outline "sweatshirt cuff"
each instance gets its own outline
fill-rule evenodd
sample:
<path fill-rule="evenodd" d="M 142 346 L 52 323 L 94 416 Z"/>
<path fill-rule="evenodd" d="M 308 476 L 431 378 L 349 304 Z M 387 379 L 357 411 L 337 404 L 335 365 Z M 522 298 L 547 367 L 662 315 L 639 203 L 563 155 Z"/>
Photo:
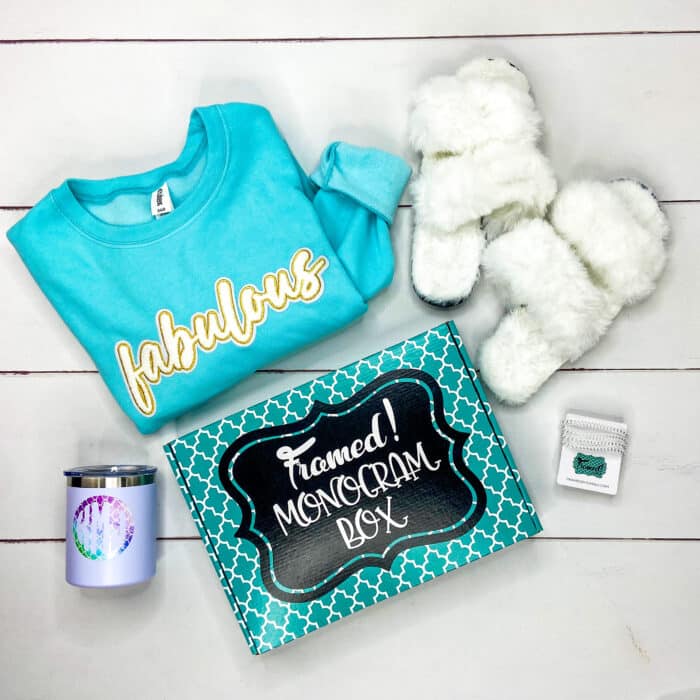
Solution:
<path fill-rule="evenodd" d="M 364 148 L 341 142 L 335 142 L 326 147 L 321 157 L 319 165 L 310 177 L 313 183 L 321 189 L 339 192 L 349 197 L 373 212 L 391 225 L 393 217 L 411 173 L 411 169 L 403 159 L 382 150 L 371 148 Z"/>

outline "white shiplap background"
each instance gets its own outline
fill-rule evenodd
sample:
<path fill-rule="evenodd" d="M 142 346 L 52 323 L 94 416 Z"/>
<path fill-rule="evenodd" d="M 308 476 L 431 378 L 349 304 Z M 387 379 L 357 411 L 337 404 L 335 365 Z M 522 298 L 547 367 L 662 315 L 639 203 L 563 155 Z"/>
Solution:
<path fill-rule="evenodd" d="M 505 55 L 527 72 L 546 122 L 545 147 L 560 178 L 632 175 L 650 184 L 662 199 L 673 228 L 670 263 L 656 295 L 640 306 L 625 310 L 601 345 L 555 376 L 524 409 L 495 408 L 546 529 L 541 536 L 366 611 L 262 658 L 251 658 L 162 455 L 161 445 L 172 437 L 454 316 L 471 351 L 495 325 L 501 310 L 490 291 L 481 285 L 464 306 L 447 313 L 424 306 L 411 292 L 407 271 L 412 209 L 407 198 L 393 229 L 398 266 L 396 281 L 353 327 L 257 375 L 153 436 L 142 437 L 116 407 L 87 356 L 44 299 L 4 237 L 0 237 L 0 452 L 3 464 L 0 516 L 0 698 L 475 698 L 611 698 L 687 700 L 700 699 L 700 316 L 700 231 L 700 3 L 696 0 L 503 0 L 493 3 L 452 0 L 185 2 L 3 0 L 0 4 L 0 230 L 7 230 L 44 193 L 68 176 L 105 177 L 149 168 L 177 156 L 192 106 L 219 101 L 256 101 L 268 106 L 303 165 L 310 169 L 329 140 L 342 139 L 395 151 L 415 162 L 405 143 L 409 93 L 424 79 L 480 54 Z M 80 591 L 63 582 L 64 466 L 132 460 L 160 466 L 160 570 L 151 584 L 121 591 Z M 563 489 L 554 485 L 559 420 L 571 406 L 625 417 L 633 433 L 618 496 L 611 498 Z"/>

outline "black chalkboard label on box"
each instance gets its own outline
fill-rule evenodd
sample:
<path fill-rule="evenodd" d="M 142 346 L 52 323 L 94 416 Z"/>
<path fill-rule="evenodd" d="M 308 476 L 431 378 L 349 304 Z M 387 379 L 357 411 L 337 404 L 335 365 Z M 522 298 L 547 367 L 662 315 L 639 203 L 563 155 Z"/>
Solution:
<path fill-rule="evenodd" d="M 422 370 L 396 370 L 383 374 L 347 400 L 333 405 L 316 402 L 304 420 L 249 432 L 230 445 L 221 459 L 219 475 L 224 488 L 239 503 L 243 516 L 237 535 L 253 542 L 259 551 L 264 585 L 272 595 L 287 601 L 307 601 L 328 591 L 357 570 L 368 564 L 388 569 L 398 553 L 407 548 L 449 539 L 465 532 L 480 518 L 487 501 L 483 486 L 463 461 L 464 445 L 470 434 L 452 429 L 445 418 L 441 391 L 434 378 Z"/>

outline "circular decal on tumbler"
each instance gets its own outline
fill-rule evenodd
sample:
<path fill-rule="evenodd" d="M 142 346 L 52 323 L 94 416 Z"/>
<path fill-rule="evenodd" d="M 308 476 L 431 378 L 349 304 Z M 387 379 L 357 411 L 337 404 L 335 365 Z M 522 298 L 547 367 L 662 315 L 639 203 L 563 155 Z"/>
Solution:
<path fill-rule="evenodd" d="M 78 551 L 85 557 L 92 560 L 109 560 L 120 554 L 129 546 L 134 534 L 134 523 L 132 514 L 124 502 L 114 496 L 106 495 L 90 496 L 80 503 L 73 516 L 73 538 Z"/>

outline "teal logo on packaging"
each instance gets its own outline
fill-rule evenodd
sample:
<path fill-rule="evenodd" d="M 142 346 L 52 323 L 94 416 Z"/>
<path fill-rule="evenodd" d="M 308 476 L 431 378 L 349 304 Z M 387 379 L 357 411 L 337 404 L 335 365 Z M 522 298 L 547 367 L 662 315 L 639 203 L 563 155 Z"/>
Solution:
<path fill-rule="evenodd" d="M 388 570 L 398 554 L 408 548 L 449 540 L 468 532 L 480 519 L 486 507 L 485 488 L 463 460 L 464 447 L 471 433 L 454 430 L 445 419 L 442 390 L 431 375 L 419 370 L 403 369 L 386 372 L 344 401 L 333 405 L 316 401 L 303 420 L 247 432 L 225 450 L 218 467 L 223 488 L 235 500 L 243 513 L 237 535 L 254 544 L 259 553 L 263 583 L 271 595 L 287 602 L 305 602 L 321 596 L 359 570 L 370 565 Z"/>
<path fill-rule="evenodd" d="M 607 470 L 607 466 L 605 458 L 597 456 L 588 455 L 581 453 L 577 453 L 574 459 L 573 464 L 574 470 L 576 474 L 596 477 L 601 479 L 605 474 Z"/>

